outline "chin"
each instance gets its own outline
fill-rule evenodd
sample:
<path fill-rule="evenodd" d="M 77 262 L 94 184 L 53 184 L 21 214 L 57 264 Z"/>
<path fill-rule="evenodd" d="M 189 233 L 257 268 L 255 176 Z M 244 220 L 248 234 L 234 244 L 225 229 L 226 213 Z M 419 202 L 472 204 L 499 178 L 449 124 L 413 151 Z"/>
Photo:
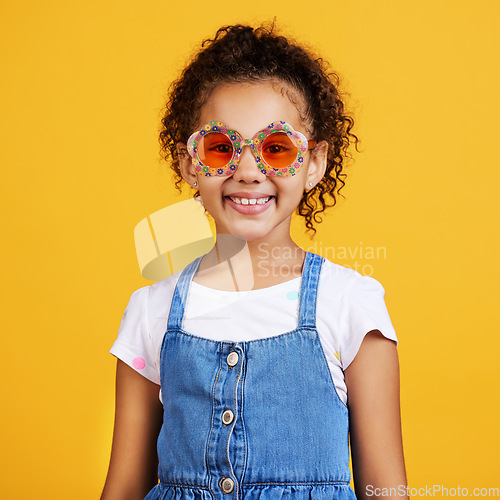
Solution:
<path fill-rule="evenodd" d="M 260 227 L 251 228 L 249 223 L 243 223 L 229 228 L 229 232 L 232 234 L 237 235 L 249 242 L 261 239 L 265 237 L 269 234 L 268 228 Z"/>

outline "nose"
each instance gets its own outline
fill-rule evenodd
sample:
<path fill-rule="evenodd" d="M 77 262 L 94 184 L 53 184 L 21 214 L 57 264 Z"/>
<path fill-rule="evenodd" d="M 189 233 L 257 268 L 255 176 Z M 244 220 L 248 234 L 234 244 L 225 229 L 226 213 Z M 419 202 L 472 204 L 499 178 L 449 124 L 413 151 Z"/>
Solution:
<path fill-rule="evenodd" d="M 241 181 L 249 183 L 256 181 L 261 182 L 266 179 L 266 175 L 259 169 L 255 156 L 252 149 L 251 143 L 245 141 L 241 146 L 242 150 L 239 157 L 239 161 L 236 170 L 232 177 L 236 181 Z"/>

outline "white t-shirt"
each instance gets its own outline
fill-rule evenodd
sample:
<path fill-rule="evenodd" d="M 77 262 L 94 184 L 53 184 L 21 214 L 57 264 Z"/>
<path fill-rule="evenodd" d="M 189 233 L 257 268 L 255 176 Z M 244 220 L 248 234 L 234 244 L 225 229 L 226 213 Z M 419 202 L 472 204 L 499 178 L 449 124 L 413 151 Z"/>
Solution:
<path fill-rule="evenodd" d="M 365 335 L 372 330 L 378 330 L 389 339 L 398 342 L 384 299 L 385 291 L 382 285 L 375 279 L 325 259 L 321 271 L 318 287 L 316 326 L 338 395 L 343 402 L 347 405 L 347 390 L 343 373 L 356 356 Z M 250 291 L 226 291 L 213 289 L 191 281 L 182 327 L 186 331 L 197 336 L 217 341 L 243 342 L 275 336 L 294 330 L 298 325 L 298 311 L 301 276 L 274 286 Z M 165 279 L 138 289 L 131 296 L 122 318 L 117 338 L 109 352 L 156 384 L 160 385 L 160 352 L 174 290 L 181 270 Z"/>

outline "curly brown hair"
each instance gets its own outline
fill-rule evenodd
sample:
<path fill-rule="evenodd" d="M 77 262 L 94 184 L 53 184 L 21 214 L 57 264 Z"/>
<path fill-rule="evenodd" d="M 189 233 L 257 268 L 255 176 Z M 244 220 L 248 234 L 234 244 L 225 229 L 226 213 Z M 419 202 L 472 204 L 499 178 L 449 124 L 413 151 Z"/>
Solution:
<path fill-rule="evenodd" d="M 275 22 L 268 27 L 264 24 L 256 28 L 239 24 L 221 27 L 212 39 L 202 41 L 202 49 L 197 53 L 178 79 L 171 84 L 163 118 L 159 138 L 162 156 L 167 160 L 171 158 L 171 167 L 174 172 L 176 188 L 181 191 L 182 178 L 179 165 L 178 143 L 186 143 L 198 121 L 203 104 L 215 87 L 222 83 L 267 80 L 271 79 L 281 81 L 299 91 L 304 98 L 306 106 L 304 119 L 311 124 L 313 137 L 319 142 L 326 141 L 329 145 L 325 175 L 314 188 L 304 193 L 296 211 L 305 218 L 307 230 L 316 231 L 312 222 L 322 222 L 316 215 L 335 205 L 341 189 L 345 184 L 345 158 L 350 157 L 349 148 L 353 142 L 357 150 L 358 137 L 351 132 L 355 121 L 346 111 L 339 88 L 340 80 L 338 75 L 329 69 L 329 65 L 321 58 L 316 57 L 308 50 L 275 33 Z M 179 154 L 186 154 L 185 150 Z"/>

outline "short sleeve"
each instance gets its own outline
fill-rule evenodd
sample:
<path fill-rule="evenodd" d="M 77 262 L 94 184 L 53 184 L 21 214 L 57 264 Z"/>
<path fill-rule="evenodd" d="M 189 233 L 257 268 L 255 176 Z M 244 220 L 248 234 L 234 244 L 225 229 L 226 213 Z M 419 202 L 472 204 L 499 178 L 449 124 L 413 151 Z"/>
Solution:
<path fill-rule="evenodd" d="M 379 281 L 371 277 L 359 274 L 346 292 L 345 305 L 345 324 L 346 334 L 342 341 L 340 354 L 344 371 L 354 359 L 366 334 L 373 330 L 379 330 L 385 337 L 394 341 L 398 344 L 396 333 L 391 321 L 385 302 L 385 290 Z"/>
<path fill-rule="evenodd" d="M 121 320 L 117 338 L 114 343 L 109 352 L 124 362 L 145 377 L 158 385 L 160 384 L 160 378 L 151 337 L 148 326 L 147 309 L 150 285 L 138 289 L 132 293 Z"/>

